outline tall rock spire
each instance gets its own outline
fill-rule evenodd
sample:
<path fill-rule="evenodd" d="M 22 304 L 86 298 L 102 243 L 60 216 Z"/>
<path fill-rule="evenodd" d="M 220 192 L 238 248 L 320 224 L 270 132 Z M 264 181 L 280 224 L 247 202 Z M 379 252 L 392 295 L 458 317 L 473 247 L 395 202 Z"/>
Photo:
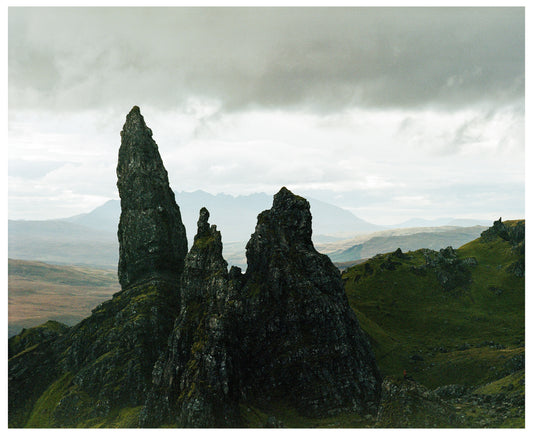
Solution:
<path fill-rule="evenodd" d="M 339 272 L 327 256 L 316 252 L 311 239 L 311 213 L 308 201 L 283 187 L 274 197 L 273 206 L 259 215 L 256 229 L 246 247 L 248 266 L 245 277 L 246 283 L 242 291 L 244 308 L 239 329 L 248 334 L 240 339 L 241 353 L 241 384 L 246 397 L 259 397 L 268 401 L 282 399 L 302 414 L 311 416 L 330 415 L 340 411 L 375 412 L 379 403 L 381 378 L 371 347 L 348 301 Z"/>
<path fill-rule="evenodd" d="M 154 277 L 166 277 L 177 280 L 183 268 L 183 263 L 187 250 L 187 239 L 179 208 L 175 201 L 175 196 L 169 186 L 168 176 L 159 153 L 157 145 L 152 138 L 152 131 L 146 125 L 138 107 L 134 106 L 127 116 L 121 135 L 121 143 L 117 168 L 117 184 L 121 200 L 121 214 L 118 233 L 120 247 L 118 273 L 120 284 L 124 288 Z"/>

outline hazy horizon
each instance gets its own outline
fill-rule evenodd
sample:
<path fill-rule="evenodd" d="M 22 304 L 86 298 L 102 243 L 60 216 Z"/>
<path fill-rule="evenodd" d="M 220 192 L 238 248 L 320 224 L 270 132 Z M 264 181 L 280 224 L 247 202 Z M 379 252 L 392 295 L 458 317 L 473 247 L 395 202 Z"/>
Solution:
<path fill-rule="evenodd" d="M 301 195 L 339 206 L 376 225 L 390 225 L 414 218 L 512 219 L 525 217 L 525 23 L 524 8 L 58 8 L 9 7 L 8 16 L 9 81 L 8 212 L 10 219 L 42 219 L 63 218 L 90 211 L 111 199 L 118 199 L 115 170 L 122 127 L 132 105 L 138 105 L 158 144 L 173 190 L 244 195 L 255 193 L 275 194 L 282 185 Z"/>

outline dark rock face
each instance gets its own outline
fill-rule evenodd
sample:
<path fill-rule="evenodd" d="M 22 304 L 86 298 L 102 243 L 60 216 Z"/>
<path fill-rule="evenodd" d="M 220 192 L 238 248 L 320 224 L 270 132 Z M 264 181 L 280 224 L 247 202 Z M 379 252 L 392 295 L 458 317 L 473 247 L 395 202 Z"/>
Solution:
<path fill-rule="evenodd" d="M 125 288 L 133 284 L 159 276 L 177 280 L 183 268 L 183 260 L 187 252 L 187 241 L 179 208 L 176 204 L 174 194 L 169 186 L 167 172 L 164 167 L 156 144 L 152 137 L 152 132 L 146 125 L 138 107 L 136 105 L 127 116 L 121 135 L 121 143 L 117 168 L 118 186 L 122 209 L 118 231 L 120 247 L 118 272 L 120 284 Z"/>
<path fill-rule="evenodd" d="M 165 345 L 177 312 L 176 308 L 178 304 L 176 285 L 172 285 L 164 280 L 153 280 L 148 283 L 131 287 L 118 293 L 109 301 L 105 302 L 94 309 L 91 316 L 74 327 L 70 335 L 71 345 L 65 353 L 64 366 L 69 371 L 75 373 L 73 384 L 77 389 L 85 392 L 102 406 L 121 404 L 125 406 L 137 406 L 145 402 L 146 386 L 149 385 L 152 369 L 160 351 Z"/>
<path fill-rule="evenodd" d="M 118 271 L 122 291 L 94 309 L 91 316 L 72 328 L 69 338 L 71 344 L 64 354 L 64 369 L 74 374 L 68 400 L 64 400 L 58 417 L 76 414 L 75 408 L 92 408 L 95 415 L 105 416 L 117 403 L 123 406 L 137 406 L 144 403 L 154 364 L 166 343 L 179 307 L 179 280 L 187 247 L 185 230 L 181 220 L 180 212 L 168 183 L 168 177 L 150 130 L 146 125 L 138 107 L 134 107 L 128 115 L 122 133 L 117 172 L 122 211 L 119 226 L 120 257 Z M 79 404 L 83 393 L 94 399 L 92 403 Z M 61 421 L 67 426 L 69 421 Z"/>
<path fill-rule="evenodd" d="M 123 289 L 93 310 L 91 316 L 71 328 L 55 328 L 56 332 L 33 332 L 10 343 L 11 357 L 9 361 L 10 426 L 40 425 L 53 427 L 110 424 L 124 412 L 134 423 L 146 427 L 169 425 L 181 427 L 237 427 L 246 423 L 240 411 L 242 406 L 285 405 L 307 416 L 318 417 L 334 415 L 342 411 L 376 414 L 380 396 L 381 378 L 368 341 L 348 303 L 339 272 L 328 257 L 317 252 L 311 240 L 311 215 L 308 201 L 283 188 L 275 195 L 272 208 L 259 214 L 256 229 L 247 246 L 248 269 L 244 275 L 234 266 L 229 272 L 223 256 L 220 231 L 208 223 L 209 213 L 205 208 L 201 210 L 193 246 L 188 254 L 184 228 L 155 142 L 138 109 L 134 107 L 128 116 L 123 131 L 117 171 L 122 210 L 118 233 L 120 244 L 119 279 Z M 282 422 L 270 417 L 266 426 L 281 426 Z"/>
<path fill-rule="evenodd" d="M 117 171 L 119 190 L 122 202 L 122 213 L 119 228 L 120 253 L 119 278 L 123 289 L 93 310 L 92 315 L 59 336 L 16 355 L 10 361 L 10 396 L 21 398 L 30 408 L 47 387 L 54 390 L 54 401 L 46 404 L 47 424 L 56 427 L 72 427 L 84 422 L 105 418 L 120 408 L 141 406 L 145 401 L 153 367 L 161 351 L 165 347 L 175 319 L 179 311 L 179 275 L 182 270 L 187 243 L 181 218 L 155 143 L 151 138 L 151 132 L 146 126 L 138 108 L 134 107 L 128 116 L 124 127 Z M 10 425 L 25 425 L 19 414 L 10 419 Z M 32 379 L 37 379 L 36 386 L 31 388 Z M 48 380 L 41 388 L 42 380 Z"/>
<path fill-rule="evenodd" d="M 49 321 L 40 326 L 28 329 L 23 329 L 18 335 L 11 337 L 8 341 L 8 354 L 9 358 L 16 355 L 34 345 L 51 341 L 67 333 L 69 329 L 68 326 L 56 321 Z"/>
<path fill-rule="evenodd" d="M 241 426 L 240 404 L 247 403 L 259 406 L 269 403 L 283 403 L 305 415 L 318 416 L 332 415 L 341 411 L 376 412 L 379 400 L 381 380 L 370 346 L 349 306 L 338 271 L 327 257 L 316 252 L 311 241 L 311 216 L 308 202 L 283 188 L 275 197 L 272 209 L 259 214 L 256 230 L 247 246 L 248 270 L 244 276 L 236 267 L 227 272 L 227 265 L 222 256 L 220 233 L 207 224 L 208 212 L 202 209 L 194 244 L 186 258 L 182 281 L 182 308 L 171 335 L 167 352 L 158 360 L 153 372 L 153 389 L 141 414 L 141 426 L 156 426 L 164 422 L 181 426 L 206 427 Z"/>
<path fill-rule="evenodd" d="M 272 400 L 282 401 L 296 408 L 305 415 L 325 415 L 348 409 L 371 412 L 379 402 L 381 379 L 369 344 L 360 327 L 353 311 L 349 306 L 339 273 L 328 257 L 317 252 L 311 242 L 311 215 L 308 201 L 283 188 L 274 197 L 272 208 L 259 214 L 256 229 L 247 246 L 248 267 L 243 292 L 241 330 L 247 332 L 240 340 L 242 350 L 240 361 L 243 395 L 253 401 Z"/>
<path fill-rule="evenodd" d="M 159 426 L 163 421 L 182 427 L 217 427 L 238 425 L 238 394 L 235 377 L 237 370 L 234 366 L 237 326 L 233 317 L 230 297 L 235 291 L 235 281 L 229 278 L 226 262 L 223 258 L 221 236 L 215 225 L 208 226 L 209 212 L 202 207 L 193 246 L 186 258 L 181 283 L 181 310 L 169 339 L 168 349 L 157 362 L 153 371 L 153 387 L 141 415 L 141 426 Z"/>
<path fill-rule="evenodd" d="M 64 350 L 63 335 L 70 328 L 57 322 L 48 322 L 43 325 L 23 331 L 9 340 L 8 389 L 8 427 L 23 427 L 28 419 L 34 403 L 60 373 L 60 353 Z"/>

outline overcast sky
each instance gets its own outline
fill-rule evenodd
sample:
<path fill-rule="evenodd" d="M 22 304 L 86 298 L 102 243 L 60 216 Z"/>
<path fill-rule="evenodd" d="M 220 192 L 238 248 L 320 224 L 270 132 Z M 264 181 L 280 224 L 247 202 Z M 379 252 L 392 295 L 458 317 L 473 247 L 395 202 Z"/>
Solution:
<path fill-rule="evenodd" d="M 409 218 L 457 217 L 487 219 L 524 217 L 525 166 L 524 115 L 524 8 L 248 8 L 9 8 L 9 148 L 8 207 L 10 219 L 49 219 L 87 212 L 111 198 L 118 198 L 115 173 L 122 126 L 132 105 L 138 105 L 157 141 L 173 190 L 233 194 L 276 193 L 282 185 L 300 194 L 343 206 L 362 218 L 377 224 L 393 224 Z"/>

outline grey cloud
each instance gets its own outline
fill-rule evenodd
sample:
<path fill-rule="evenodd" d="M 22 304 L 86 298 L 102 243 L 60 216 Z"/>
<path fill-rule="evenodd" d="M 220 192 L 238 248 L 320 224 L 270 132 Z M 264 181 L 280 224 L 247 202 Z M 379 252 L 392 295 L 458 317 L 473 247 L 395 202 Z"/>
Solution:
<path fill-rule="evenodd" d="M 524 92 L 524 8 L 150 8 L 9 8 L 9 66 L 10 108 L 44 106 L 59 108 L 82 108 L 136 103 L 172 107 L 182 104 L 191 96 L 218 99 L 226 111 L 254 107 L 281 108 L 302 107 L 323 111 L 336 110 L 347 106 L 390 107 L 441 106 L 454 107 L 489 101 L 505 103 L 522 99 Z"/>

